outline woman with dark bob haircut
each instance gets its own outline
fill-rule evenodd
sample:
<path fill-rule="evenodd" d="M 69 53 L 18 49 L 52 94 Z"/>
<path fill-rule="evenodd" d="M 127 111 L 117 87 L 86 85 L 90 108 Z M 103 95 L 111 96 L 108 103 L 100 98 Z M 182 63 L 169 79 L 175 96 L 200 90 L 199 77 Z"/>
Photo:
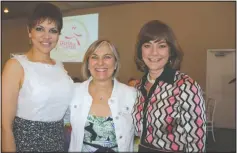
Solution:
<path fill-rule="evenodd" d="M 140 137 L 139 152 L 205 152 L 206 134 L 206 129 L 205 120 L 206 122 L 204 99 L 202 95 L 202 91 L 198 83 L 187 75 L 179 71 L 182 53 L 174 34 L 171 28 L 164 23 L 158 20 L 154 20 L 146 23 L 139 32 L 136 47 L 135 59 L 137 68 L 145 74 L 136 85 L 138 92 L 138 96 L 135 104 L 133 108 L 133 120 L 135 127 L 136 134 Z"/>
<path fill-rule="evenodd" d="M 2 140 L 2 152 L 64 152 L 64 128 L 63 119 L 72 97 L 73 81 L 67 74 L 61 62 L 55 60 L 50 58 L 50 52 L 56 46 L 63 25 L 62 20 L 62 14 L 60 9 L 50 3 L 39 3 L 29 18 L 28 25 L 28 33 L 31 44 L 29 51 L 22 55 L 15 55 L 6 62 L 2 75 Z"/>

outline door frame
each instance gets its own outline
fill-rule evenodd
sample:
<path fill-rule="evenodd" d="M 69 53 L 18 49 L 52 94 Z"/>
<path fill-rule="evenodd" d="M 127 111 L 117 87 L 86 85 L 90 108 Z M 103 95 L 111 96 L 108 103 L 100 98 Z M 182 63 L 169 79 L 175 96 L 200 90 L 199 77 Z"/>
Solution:
<path fill-rule="evenodd" d="M 236 52 L 236 49 L 207 49 L 206 64 L 206 88 L 204 93 L 207 97 L 209 94 L 208 92 L 209 88 L 208 81 L 209 83 L 208 78 L 209 80 L 208 75 L 208 58 L 211 54 L 212 53 L 222 53 L 227 54 L 232 52 Z"/>

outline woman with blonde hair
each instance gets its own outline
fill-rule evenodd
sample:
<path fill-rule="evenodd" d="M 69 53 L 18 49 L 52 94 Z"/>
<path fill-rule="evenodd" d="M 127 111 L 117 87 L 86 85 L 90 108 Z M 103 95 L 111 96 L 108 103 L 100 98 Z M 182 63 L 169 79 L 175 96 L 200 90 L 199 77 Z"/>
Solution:
<path fill-rule="evenodd" d="M 131 111 L 135 101 L 136 95 L 136 90 L 133 88 L 119 82 L 116 78 L 118 74 L 120 66 L 120 61 L 119 54 L 114 45 L 109 40 L 98 40 L 92 43 L 85 54 L 83 62 L 82 71 L 85 81 L 81 83 L 77 83 L 75 86 L 75 90 L 72 102 L 70 108 L 70 120 L 72 128 L 71 138 L 69 150 L 71 152 L 133 152 L 134 132 L 134 128 L 132 121 Z"/>

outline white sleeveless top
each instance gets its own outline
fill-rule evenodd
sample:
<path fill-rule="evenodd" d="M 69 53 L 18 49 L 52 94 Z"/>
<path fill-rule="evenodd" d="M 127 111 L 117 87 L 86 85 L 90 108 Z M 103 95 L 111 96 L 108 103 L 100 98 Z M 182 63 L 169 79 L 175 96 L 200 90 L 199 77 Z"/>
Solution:
<path fill-rule="evenodd" d="M 14 59 L 18 60 L 24 70 L 24 80 L 21 88 L 19 92 L 17 108 L 16 116 L 24 119 L 36 121 L 57 121 L 62 119 L 71 101 L 73 90 L 73 82 L 71 78 L 67 74 L 63 67 L 62 63 L 58 62 L 54 65 L 46 64 L 38 62 L 33 62 L 29 61 L 26 55 L 14 55 Z"/>

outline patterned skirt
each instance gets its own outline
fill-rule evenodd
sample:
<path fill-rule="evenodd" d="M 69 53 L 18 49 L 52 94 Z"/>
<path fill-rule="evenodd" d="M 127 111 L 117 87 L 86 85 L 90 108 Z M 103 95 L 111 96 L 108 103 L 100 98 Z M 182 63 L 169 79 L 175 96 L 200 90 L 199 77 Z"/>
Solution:
<path fill-rule="evenodd" d="M 27 120 L 17 117 L 16 117 L 14 121 L 13 130 L 16 146 L 16 151 L 19 152 L 63 152 L 64 150 L 64 129 L 63 120 L 51 122 L 47 122 L 35 121 Z"/>

